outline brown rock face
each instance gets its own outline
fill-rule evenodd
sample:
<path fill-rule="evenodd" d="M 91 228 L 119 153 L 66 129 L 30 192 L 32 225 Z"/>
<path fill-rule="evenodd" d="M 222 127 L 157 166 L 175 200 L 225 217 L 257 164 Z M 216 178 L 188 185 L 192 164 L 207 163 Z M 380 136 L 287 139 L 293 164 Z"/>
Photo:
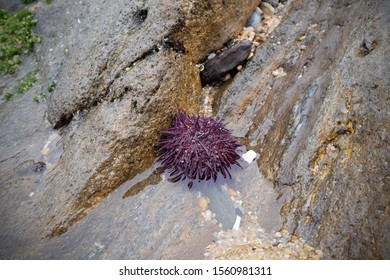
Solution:
<path fill-rule="evenodd" d="M 171 122 L 171 112 L 185 110 L 195 114 L 199 97 L 199 76 L 197 71 L 186 58 L 175 58 L 177 53 L 168 50 L 159 52 L 144 59 L 136 66 L 124 73 L 111 84 L 111 94 L 97 106 L 89 110 L 88 114 L 77 121 L 73 121 L 67 128 L 67 147 L 63 155 L 61 163 L 56 168 L 44 196 L 48 199 L 53 196 L 60 197 L 66 197 L 67 187 L 55 188 L 64 182 L 69 183 L 69 176 L 76 173 L 76 168 L 79 176 L 73 176 L 73 196 L 65 201 L 66 205 L 59 204 L 54 206 L 54 211 L 60 213 L 66 208 L 66 222 L 62 222 L 63 216 L 59 216 L 60 223 L 55 217 L 52 221 L 55 228 L 51 235 L 57 235 L 63 233 L 67 227 L 84 216 L 86 210 L 94 206 L 115 189 L 118 185 L 140 173 L 152 164 L 155 158 L 155 152 L 154 145 L 159 141 L 159 130 Z M 176 75 L 177 71 L 188 74 L 184 76 Z"/>
<path fill-rule="evenodd" d="M 37 34 L 43 39 L 19 75 L 14 83 L 30 70 L 39 69 L 37 82 L 28 92 L 0 105 L 0 259 L 201 259 L 216 253 L 234 258 L 269 258 L 390 259 L 390 147 L 389 142 L 390 42 L 390 1 L 267 1 L 274 5 L 254 32 L 258 32 L 253 44 L 258 45 L 251 60 L 232 78 L 223 84 L 202 88 L 197 64 L 236 36 L 260 1 L 153 0 L 115 1 L 98 0 L 94 1 L 55 1 L 50 5 L 37 5 Z M 247 149 L 256 152 L 256 160 L 232 171 L 232 179 L 196 185 L 189 191 L 185 182 L 171 183 L 163 179 L 162 170 L 153 165 L 155 158 L 154 146 L 160 138 L 159 131 L 167 128 L 176 112 L 198 113 L 200 105 L 224 121 Z M 32 99 L 43 92 L 48 96 L 47 103 L 36 104 Z M 266 256 L 261 250 L 275 244 L 274 237 L 280 241 L 277 252 L 270 250 Z M 50 94 L 47 89 L 54 80 L 57 86 Z"/>

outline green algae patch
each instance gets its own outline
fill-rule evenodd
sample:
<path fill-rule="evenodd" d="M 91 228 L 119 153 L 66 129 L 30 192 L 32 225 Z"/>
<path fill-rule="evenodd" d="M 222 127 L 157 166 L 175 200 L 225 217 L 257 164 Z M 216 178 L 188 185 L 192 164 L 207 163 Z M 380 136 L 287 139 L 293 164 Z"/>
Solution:
<path fill-rule="evenodd" d="M 31 12 L 27 10 L 22 10 L 17 13 L 8 12 L 0 9 L 0 77 L 9 74 L 14 74 L 17 72 L 20 61 L 20 55 L 31 53 L 34 47 L 34 44 L 39 42 L 41 40 L 33 33 L 33 29 L 36 24 L 36 20 Z"/>

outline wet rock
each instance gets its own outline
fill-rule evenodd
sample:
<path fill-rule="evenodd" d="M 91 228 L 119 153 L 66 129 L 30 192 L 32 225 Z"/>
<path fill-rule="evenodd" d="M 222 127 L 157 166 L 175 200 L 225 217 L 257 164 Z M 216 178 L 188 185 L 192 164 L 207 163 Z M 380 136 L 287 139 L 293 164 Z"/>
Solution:
<path fill-rule="evenodd" d="M 242 40 L 244 41 L 239 41 L 232 47 L 218 54 L 215 58 L 211 60 L 206 63 L 204 69 L 201 73 L 201 79 L 203 84 L 207 84 L 218 81 L 231 71 L 241 64 L 247 59 L 252 47 L 252 42 L 248 40 Z"/>
<path fill-rule="evenodd" d="M 107 21 L 101 24 L 98 22 L 104 17 L 94 8 L 106 5 L 105 1 L 101 0 L 92 3 L 84 2 L 78 3 L 75 7 L 68 3 L 51 5 L 50 9 L 37 11 L 49 21 L 60 17 L 63 9 L 71 11 L 70 17 L 77 20 L 67 22 L 66 36 L 59 40 L 52 34 L 57 34 L 56 27 L 51 25 L 38 25 L 38 32 L 50 35 L 49 40 L 43 47 L 48 53 L 48 59 L 42 60 L 46 77 L 57 79 L 56 91 L 48 97 L 48 118 L 55 128 L 59 128 L 69 123 L 77 112 L 81 110 L 89 110 L 107 98 L 112 90 L 111 86 L 113 81 L 146 57 L 164 48 L 171 48 L 178 52 L 187 54 L 193 63 L 197 63 L 213 50 L 221 48 L 225 42 L 238 33 L 250 14 L 260 2 L 259 0 L 246 0 L 244 4 L 238 6 L 235 1 L 214 1 L 210 10 L 209 1 L 204 0 L 198 1 L 194 4 L 190 1 L 157 0 L 149 1 L 146 6 L 145 1 L 133 1 L 130 6 L 124 1 L 119 1 L 105 12 Z M 84 12 L 92 9 L 96 14 Z M 93 38 L 88 41 L 84 38 Z"/>
<path fill-rule="evenodd" d="M 234 1 L 215 2 L 214 9 L 210 13 L 208 1 L 198 1 L 193 5 L 187 1 L 149 1 L 146 6 L 144 1 L 117 1 L 102 13 L 99 7 L 107 5 L 104 0 L 91 3 L 81 2 L 76 5 L 65 3 L 53 3 L 49 8 L 41 10 L 36 15 L 47 22 L 38 26 L 39 32 L 46 34 L 58 33 L 56 25 L 46 23 L 75 18 L 75 21 L 67 22 L 67 36 L 60 42 L 56 39 L 44 40 L 42 50 L 52 49 L 42 61 L 44 76 L 56 78 L 57 86 L 48 98 L 48 118 L 55 128 L 66 127 L 64 137 L 65 150 L 61 162 L 56 166 L 41 198 L 48 202 L 53 195 L 61 202 L 48 206 L 47 217 L 51 214 L 48 236 L 58 236 L 67 231 L 69 227 L 85 217 L 87 212 L 121 184 L 151 166 L 155 158 L 154 146 L 161 136 L 159 131 L 170 124 L 172 116 L 180 110 L 194 115 L 197 111 L 201 88 L 198 69 L 194 66 L 198 60 L 205 57 L 210 50 L 220 47 L 239 27 L 236 22 L 244 23 L 259 1 L 246 1 L 245 9 L 238 7 Z M 62 16 L 62 10 L 70 10 L 72 15 Z M 218 28 L 228 28 L 230 33 L 221 33 Z M 62 52 L 65 46 L 67 50 L 66 55 Z M 68 189 L 71 185 L 72 194 Z"/>
<path fill-rule="evenodd" d="M 389 101 L 385 94 L 390 89 L 389 79 L 383 79 L 383 73 L 389 72 L 390 64 L 386 62 L 390 47 L 386 42 L 390 37 L 389 31 L 383 28 L 390 20 L 390 3 L 384 0 L 368 6 L 361 2 L 333 1 L 334 8 L 330 9 L 321 2 L 312 2 L 304 7 L 292 2 L 288 12 L 288 20 L 282 22 L 274 32 L 272 38 L 258 46 L 255 55 L 244 71 L 225 91 L 220 103 L 218 115 L 230 121 L 235 133 L 249 138 L 253 147 L 260 155 L 258 162 L 260 170 L 271 180 L 280 191 L 291 190 L 281 211 L 287 219 L 285 226 L 319 247 L 325 258 L 351 258 L 355 259 L 378 258 L 390 258 L 390 240 L 387 236 L 390 225 L 390 214 L 387 206 L 390 200 L 388 173 L 388 143 L 382 139 L 389 139 L 390 128 L 388 123 Z M 283 78 L 275 79 L 272 74 L 273 70 L 285 62 L 285 58 L 294 53 L 298 54 Z M 311 38 L 304 52 L 299 52 L 300 44 L 296 39 L 305 34 Z M 291 21 L 303 23 L 298 26 L 291 26 Z M 366 49 L 365 55 L 361 55 L 361 49 Z M 351 100 L 359 100 L 355 105 Z M 276 43 L 282 38 L 282 44 Z M 309 194 L 316 194 L 311 199 Z"/>
<path fill-rule="evenodd" d="M 262 17 L 260 13 L 256 10 L 255 11 L 248 20 L 245 25 L 247 27 L 251 27 L 255 28 L 261 23 Z"/>
<path fill-rule="evenodd" d="M 186 26 L 170 36 L 170 39 L 174 41 L 182 41 L 187 52 L 192 56 L 193 60 L 197 63 L 202 60 L 211 52 L 217 49 L 221 49 L 227 41 L 234 38 L 240 31 L 251 14 L 260 3 L 260 0 L 243 0 L 238 6 L 236 0 L 214 0 L 210 1 L 204 0 L 198 1 L 182 1 L 183 12 L 186 16 L 183 22 Z M 174 6 L 178 6 L 177 1 L 172 1 Z"/>
<path fill-rule="evenodd" d="M 208 187 L 203 195 L 210 198 L 208 217 L 211 221 L 200 225 L 201 212 L 197 204 L 197 193 L 188 191 L 185 186 L 160 183 L 156 186 L 147 186 L 135 195 L 123 198 L 125 193 L 143 179 L 138 177 L 153 161 L 153 145 L 159 137 L 158 130 L 170 123 L 169 115 L 179 109 L 194 113 L 198 112 L 200 87 L 199 72 L 194 66 L 240 29 L 255 7 L 247 4 L 247 15 L 239 20 L 232 16 L 241 5 L 225 11 L 227 1 L 188 2 L 150 1 L 117 1 L 109 7 L 104 1 L 80 2 L 56 1 L 37 10 L 39 34 L 45 36 L 37 54 L 42 75 L 37 88 L 46 88 L 44 81 L 60 81 L 48 103 L 50 120 L 60 128 L 64 152 L 60 160 L 50 164 L 46 159 L 51 153 L 42 155 L 50 129 L 44 119 L 43 106 L 36 107 L 32 100 L 34 91 L 18 97 L 17 102 L 2 103 L 0 109 L 1 120 L 0 209 L 0 258 L 35 258 L 177 259 L 204 258 L 203 248 L 212 243 L 213 233 L 219 230 L 215 220 L 224 228 L 206 256 L 212 258 L 272 258 L 297 259 L 390 258 L 389 219 L 389 144 L 388 103 L 389 81 L 382 76 L 388 72 L 389 34 L 388 27 L 390 8 L 388 1 L 361 2 L 341 1 L 310 1 L 304 5 L 293 0 L 277 29 L 259 45 L 252 59 L 232 82 L 220 91 L 213 110 L 227 122 L 235 134 L 244 137 L 260 158 L 247 166 L 232 187 L 240 193 L 233 203 L 229 194 Z M 30 169 L 34 160 L 44 160 L 51 172 L 35 173 Z M 237 231 L 230 231 L 236 220 L 238 206 L 245 214 Z M 277 80 L 271 73 L 281 67 L 287 75 Z M 217 28 L 202 26 L 212 19 L 220 21 Z M 117 188 L 119 183 L 133 177 L 131 184 Z M 270 235 L 277 230 L 281 238 Z M 306 46 L 304 52 L 300 51 L 302 43 Z M 260 170 L 270 181 L 259 175 Z"/>

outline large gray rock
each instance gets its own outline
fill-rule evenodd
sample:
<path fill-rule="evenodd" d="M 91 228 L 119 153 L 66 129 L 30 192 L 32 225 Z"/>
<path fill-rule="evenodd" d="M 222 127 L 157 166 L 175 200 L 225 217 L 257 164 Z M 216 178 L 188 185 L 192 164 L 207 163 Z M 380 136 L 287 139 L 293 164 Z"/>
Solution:
<path fill-rule="evenodd" d="M 261 154 L 258 160 L 260 170 L 271 180 L 275 182 L 275 186 L 282 193 L 290 193 L 289 200 L 281 210 L 286 219 L 285 226 L 325 251 L 327 258 L 390 258 L 389 167 L 389 101 L 388 94 L 390 83 L 384 76 L 390 69 L 388 53 L 390 53 L 389 38 L 390 8 L 389 1 L 364 2 L 333 1 L 328 3 L 311 2 L 304 5 L 294 2 L 288 12 L 288 17 L 275 31 L 274 38 L 259 46 L 253 59 L 244 72 L 225 90 L 221 99 L 218 115 L 228 119 L 238 135 L 247 137 L 253 149 Z M 288 75 L 282 76 L 272 75 L 273 71 L 281 66 Z M 306 37 L 299 40 L 303 33 Z"/>
<path fill-rule="evenodd" d="M 45 52 L 49 52 L 49 59 L 45 58 L 43 64 L 49 63 L 46 68 L 49 80 L 57 80 L 56 92 L 48 98 L 48 119 L 57 129 L 69 123 L 78 110 L 88 110 L 107 97 L 112 90 L 111 85 L 126 69 L 135 65 L 146 57 L 161 49 L 171 48 L 180 53 L 185 53 L 187 58 L 196 64 L 211 51 L 220 47 L 228 40 L 233 38 L 240 30 L 242 25 L 260 1 L 247 0 L 239 6 L 233 1 L 174 1 L 170 0 L 160 1 L 117 1 L 108 5 L 107 1 L 101 1 L 58 4 L 47 10 L 42 12 L 42 17 L 50 18 L 45 20 L 54 22 L 62 19 L 67 27 L 63 32 L 58 32 L 57 25 L 40 25 L 40 32 L 49 35 L 50 41 L 43 46 Z M 69 14 L 65 17 L 61 15 L 65 9 Z"/>
<path fill-rule="evenodd" d="M 40 17 L 45 17 L 46 25 L 41 25 L 39 31 L 53 36 L 53 40 L 41 47 L 50 54 L 42 60 L 48 80 L 57 80 L 56 90 L 48 98 L 48 119 L 56 129 L 66 125 L 64 137 L 65 152 L 39 195 L 42 200 L 38 204 L 40 209 L 46 208 L 43 219 L 50 219 L 48 226 L 50 236 L 59 235 L 67 231 L 68 227 L 83 218 L 88 210 L 95 206 L 121 184 L 151 166 L 155 158 L 154 146 L 160 138 L 159 131 L 168 126 L 175 111 L 185 111 L 193 114 L 198 112 L 201 89 L 198 69 L 194 65 L 212 49 L 219 47 L 238 32 L 259 1 L 246 1 L 246 8 L 238 7 L 234 1 L 217 1 L 213 4 L 203 1 L 165 1 L 118 1 L 109 4 L 103 1 L 57 4 L 53 9 L 41 11 Z M 47 22 L 59 22 L 63 10 L 68 10 L 73 14 L 63 18 L 67 27 L 63 35 Z M 221 27 L 228 28 L 231 32 L 219 33 Z M 54 196 L 57 202 L 46 205 Z M 231 21 L 232 16 L 241 24 Z M 204 29 L 198 33 L 199 24 Z M 67 22 L 70 17 L 73 21 Z"/>

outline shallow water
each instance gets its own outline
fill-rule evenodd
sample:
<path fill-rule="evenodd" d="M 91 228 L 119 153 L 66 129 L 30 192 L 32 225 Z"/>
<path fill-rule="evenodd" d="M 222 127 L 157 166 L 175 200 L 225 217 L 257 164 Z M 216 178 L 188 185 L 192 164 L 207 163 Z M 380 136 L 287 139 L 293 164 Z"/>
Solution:
<path fill-rule="evenodd" d="M 171 184 L 166 178 L 166 174 L 161 174 L 161 180 L 157 184 L 145 186 L 143 190 L 132 196 L 123 196 L 127 192 L 138 183 L 148 179 L 159 166 L 157 164 L 119 187 L 94 208 L 88 212 L 87 216 L 68 230 L 65 234 L 55 238 L 36 240 L 24 245 L 25 249 L 22 254 L 24 258 L 67 259 L 194 259 L 202 258 L 206 247 L 215 240 L 215 234 L 221 230 L 230 230 L 237 219 L 236 208 L 240 209 L 242 213 L 241 227 L 263 226 L 269 230 L 277 230 L 281 227 L 278 207 L 277 196 L 272 187 L 259 173 L 256 160 L 249 164 L 241 159 L 240 163 L 244 168 L 234 167 L 231 171 L 233 179 L 224 179 L 220 176 L 217 181 L 195 182 L 192 188 L 188 189 L 186 180 Z M 202 211 L 198 204 L 199 198 L 206 198 L 209 202 L 206 210 Z M 253 188 L 258 189 L 256 197 L 251 194 Z M 205 218 L 208 211 L 212 213 L 211 217 Z M 258 215 L 254 221 L 254 214 Z"/>

